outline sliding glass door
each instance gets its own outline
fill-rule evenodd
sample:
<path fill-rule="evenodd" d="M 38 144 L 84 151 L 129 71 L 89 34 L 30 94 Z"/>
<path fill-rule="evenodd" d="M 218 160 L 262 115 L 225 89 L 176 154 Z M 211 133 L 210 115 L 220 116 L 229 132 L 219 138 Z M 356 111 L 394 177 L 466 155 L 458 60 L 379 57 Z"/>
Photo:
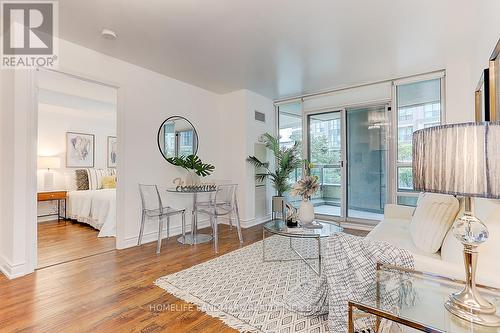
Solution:
<path fill-rule="evenodd" d="M 366 107 L 350 108 L 346 109 L 347 119 L 347 200 L 347 217 L 358 219 L 381 220 L 383 216 L 384 206 L 387 201 L 388 132 L 389 126 L 388 108 L 384 105 Z"/>
<path fill-rule="evenodd" d="M 308 157 L 313 166 L 311 173 L 319 178 L 321 189 L 313 199 L 316 215 L 357 219 L 380 220 L 383 216 L 384 206 L 387 199 L 387 178 L 388 134 L 389 124 L 388 109 L 386 105 L 376 105 L 365 107 L 347 108 L 342 110 L 312 114 L 307 114 L 308 138 L 307 136 Z"/>
<path fill-rule="evenodd" d="M 343 122 L 343 111 L 336 111 L 332 112 L 308 115 L 307 119 L 308 125 L 308 144 L 309 160 L 313 165 L 311 173 L 317 176 L 321 185 L 321 189 L 312 199 L 315 209 L 316 214 L 331 216 L 342 216 L 343 190 L 342 180 L 343 156 L 342 150 L 343 144 L 342 126 Z"/>

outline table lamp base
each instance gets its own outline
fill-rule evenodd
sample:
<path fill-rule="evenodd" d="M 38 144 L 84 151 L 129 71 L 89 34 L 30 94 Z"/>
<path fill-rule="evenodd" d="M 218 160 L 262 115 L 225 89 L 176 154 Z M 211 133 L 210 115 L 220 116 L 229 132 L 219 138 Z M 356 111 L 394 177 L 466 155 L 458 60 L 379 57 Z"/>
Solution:
<path fill-rule="evenodd" d="M 465 320 L 476 324 L 493 327 L 500 326 L 500 317 L 495 313 L 495 309 L 493 306 L 492 308 L 488 307 L 483 309 L 473 309 L 467 306 L 464 306 L 460 301 L 456 300 L 455 296 L 456 294 L 451 295 L 449 300 L 445 303 L 445 307 L 449 312 L 458 317 Z"/>

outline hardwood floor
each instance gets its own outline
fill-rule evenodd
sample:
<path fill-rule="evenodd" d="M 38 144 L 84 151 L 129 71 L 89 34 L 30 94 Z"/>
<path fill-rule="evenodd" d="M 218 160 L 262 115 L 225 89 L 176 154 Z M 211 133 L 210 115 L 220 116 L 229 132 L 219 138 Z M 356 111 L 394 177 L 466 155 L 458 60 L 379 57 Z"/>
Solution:
<path fill-rule="evenodd" d="M 115 249 L 115 238 L 112 237 L 98 238 L 98 231 L 88 225 L 76 222 L 64 221 L 59 222 L 55 221 L 38 223 L 38 267 L 41 268 L 101 253 Z"/>
<path fill-rule="evenodd" d="M 140 247 L 113 251 L 41 269 L 28 276 L 10 281 L 0 274 L 0 332 L 142 332 L 146 333 L 161 332 L 237 332 L 216 319 L 198 311 L 195 307 L 176 298 L 152 284 L 157 278 L 187 268 L 215 257 L 211 243 L 192 246 L 179 245 L 174 237 L 164 241 L 161 254 L 157 256 L 155 252 L 155 243 L 146 244 Z M 229 231 L 227 226 L 222 225 L 220 229 L 220 255 L 239 248 L 236 230 Z M 262 225 L 243 230 L 244 246 L 262 240 Z M 364 235 L 364 232 L 351 232 Z"/>

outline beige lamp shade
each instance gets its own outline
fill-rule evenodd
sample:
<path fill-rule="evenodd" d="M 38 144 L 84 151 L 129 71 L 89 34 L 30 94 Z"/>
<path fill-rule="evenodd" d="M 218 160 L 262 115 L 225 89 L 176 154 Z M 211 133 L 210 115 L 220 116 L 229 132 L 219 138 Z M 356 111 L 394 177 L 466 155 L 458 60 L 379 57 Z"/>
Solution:
<path fill-rule="evenodd" d="M 61 167 L 61 160 L 59 157 L 53 156 L 38 156 L 38 160 L 37 167 L 39 169 L 57 169 Z"/>
<path fill-rule="evenodd" d="M 437 126 L 424 129 L 414 132 L 413 137 L 413 182 L 415 190 L 473 197 L 500 198 L 500 122 L 483 122 L 481 123 L 465 123 Z"/>

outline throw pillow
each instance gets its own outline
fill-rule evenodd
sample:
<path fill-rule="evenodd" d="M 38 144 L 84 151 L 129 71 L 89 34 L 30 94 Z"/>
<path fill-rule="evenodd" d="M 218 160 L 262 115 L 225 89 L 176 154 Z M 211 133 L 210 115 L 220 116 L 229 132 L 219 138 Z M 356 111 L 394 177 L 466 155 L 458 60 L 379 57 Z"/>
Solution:
<path fill-rule="evenodd" d="M 417 204 L 410 226 L 410 234 L 415 246 L 425 253 L 432 254 L 438 252 L 448 231 L 453 223 L 459 210 L 459 203 L 457 199 L 450 195 L 427 193 L 420 193 Z"/>
<path fill-rule="evenodd" d="M 105 176 L 103 177 L 102 178 L 102 183 L 103 189 L 109 189 L 116 188 L 116 176 Z"/>
<path fill-rule="evenodd" d="M 88 174 L 86 170 L 84 169 L 77 169 L 79 170 L 75 170 L 76 180 L 76 184 L 77 190 L 89 190 L 89 183 Z"/>

